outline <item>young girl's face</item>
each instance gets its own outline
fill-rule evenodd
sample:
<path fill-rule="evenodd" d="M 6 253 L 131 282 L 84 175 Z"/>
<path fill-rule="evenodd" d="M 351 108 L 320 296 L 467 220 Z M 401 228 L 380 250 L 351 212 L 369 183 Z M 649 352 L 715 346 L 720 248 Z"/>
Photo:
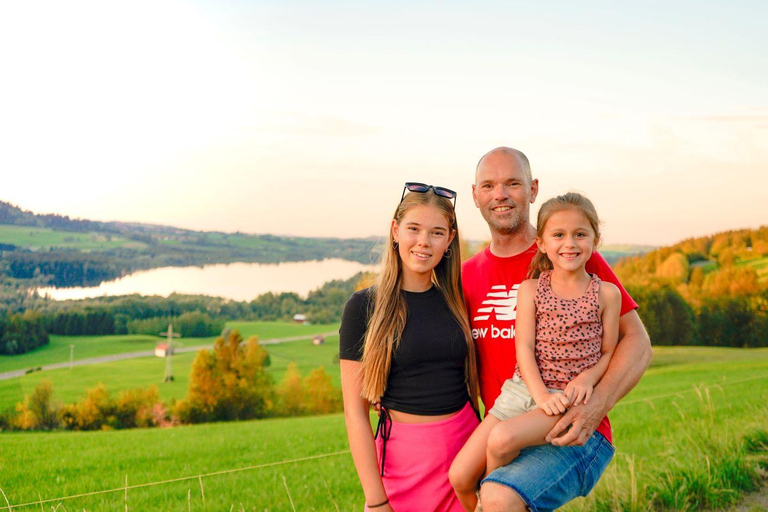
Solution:
<path fill-rule="evenodd" d="M 541 238 L 537 238 L 537 243 L 540 250 L 545 253 L 555 268 L 568 271 L 574 271 L 584 267 L 595 249 L 598 241 L 589 221 L 582 211 L 574 208 L 569 208 L 554 213 L 550 216 L 545 225 Z"/>
<path fill-rule="evenodd" d="M 440 261 L 448 248 L 455 234 L 445 216 L 437 207 L 430 205 L 422 205 L 410 208 L 401 219 L 400 224 L 393 220 L 392 229 L 394 241 L 398 243 L 398 252 L 403 264 L 403 283 L 407 290 L 409 283 L 429 284 L 431 280 L 431 273 Z"/>

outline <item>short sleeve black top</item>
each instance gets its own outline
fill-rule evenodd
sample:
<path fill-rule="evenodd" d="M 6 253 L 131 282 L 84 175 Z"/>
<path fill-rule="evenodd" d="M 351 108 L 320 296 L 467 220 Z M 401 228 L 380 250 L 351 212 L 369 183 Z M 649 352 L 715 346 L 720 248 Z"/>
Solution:
<path fill-rule="evenodd" d="M 394 354 L 382 402 L 383 407 L 412 414 L 427 415 L 440 415 L 455 412 L 462 409 L 469 399 L 465 378 L 465 361 L 467 354 L 467 346 L 462 329 L 452 314 L 441 293 L 433 286 L 429 291 L 419 293 L 403 291 L 407 306 L 406 325 Z M 364 341 L 373 298 L 373 290 L 369 288 L 353 294 L 345 305 L 340 330 L 340 359 L 361 361 Z"/>

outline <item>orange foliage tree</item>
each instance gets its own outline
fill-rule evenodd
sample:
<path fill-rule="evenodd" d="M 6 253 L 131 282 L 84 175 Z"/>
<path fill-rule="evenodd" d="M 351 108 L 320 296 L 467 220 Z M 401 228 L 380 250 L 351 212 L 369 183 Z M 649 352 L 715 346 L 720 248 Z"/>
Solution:
<path fill-rule="evenodd" d="M 181 421 L 187 423 L 192 423 L 260 418 L 268 416 L 273 408 L 274 394 L 273 386 L 265 368 L 268 363 L 268 354 L 258 343 L 258 337 L 252 336 L 244 344 L 238 330 L 225 330 L 221 337 L 217 339 L 212 350 L 200 350 L 193 362 L 187 397 L 176 404 L 175 411 Z"/>

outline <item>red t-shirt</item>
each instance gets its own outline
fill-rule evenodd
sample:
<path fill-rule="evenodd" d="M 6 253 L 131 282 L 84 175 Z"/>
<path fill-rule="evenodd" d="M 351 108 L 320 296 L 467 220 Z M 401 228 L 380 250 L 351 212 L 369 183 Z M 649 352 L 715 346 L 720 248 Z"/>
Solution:
<path fill-rule="evenodd" d="M 528 250 L 514 256 L 504 258 L 493 255 L 488 247 L 465 262 L 462 267 L 462 282 L 472 335 L 477 351 L 481 398 L 486 407 L 486 415 L 500 393 L 503 382 L 513 376 L 516 363 L 515 338 L 515 322 L 518 288 L 526 278 L 532 258 L 538 249 L 535 242 Z M 638 307 L 621 285 L 609 265 L 598 253 L 594 252 L 586 266 L 587 272 L 596 274 L 601 280 L 611 282 L 619 288 L 622 297 L 621 316 Z M 612 442 L 610 423 L 605 416 L 596 430 Z"/>

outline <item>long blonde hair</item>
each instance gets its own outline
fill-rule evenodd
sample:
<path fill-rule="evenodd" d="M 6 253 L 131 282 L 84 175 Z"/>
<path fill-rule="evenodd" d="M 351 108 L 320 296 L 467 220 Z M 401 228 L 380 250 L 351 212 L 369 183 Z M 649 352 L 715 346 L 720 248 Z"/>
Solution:
<path fill-rule="evenodd" d="M 594 232 L 596 244 L 600 239 L 599 219 L 595 208 L 592 202 L 584 196 L 575 192 L 569 192 L 567 193 L 550 199 L 543 203 L 539 210 L 537 217 L 537 240 L 542 240 L 547 223 L 553 214 L 568 209 L 573 209 L 581 212 L 585 216 Z M 531 262 L 528 274 L 528 278 L 538 278 L 542 272 L 553 268 L 553 265 L 548 256 L 539 249 Z"/>
<path fill-rule="evenodd" d="M 378 401 L 384 393 L 391 366 L 392 358 L 404 330 L 407 318 L 407 306 L 402 286 L 402 263 L 390 228 L 386 246 L 383 251 L 382 269 L 373 288 L 372 309 L 364 341 L 362 361 L 362 397 L 372 402 Z M 431 189 L 424 193 L 408 193 L 398 206 L 393 217 L 399 225 L 405 215 L 412 207 L 429 205 L 438 209 L 445 216 L 455 235 L 447 251 L 451 257 L 444 256 L 433 270 L 432 281 L 444 298 L 451 312 L 460 326 L 467 344 L 467 356 L 465 360 L 465 378 L 472 406 L 477 410 L 478 380 L 475 350 L 470 331 L 461 284 L 461 264 L 459 236 L 455 212 L 450 200 L 437 195 Z"/>

